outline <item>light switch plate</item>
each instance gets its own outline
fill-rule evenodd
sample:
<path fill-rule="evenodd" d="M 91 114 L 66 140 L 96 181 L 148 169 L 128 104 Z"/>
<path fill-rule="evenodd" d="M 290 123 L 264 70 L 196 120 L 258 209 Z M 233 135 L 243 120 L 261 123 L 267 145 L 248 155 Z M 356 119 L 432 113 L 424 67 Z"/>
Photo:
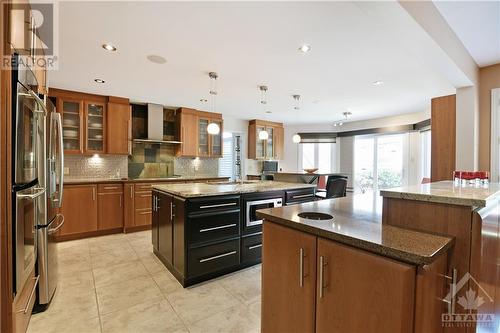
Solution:
<path fill-rule="evenodd" d="M 70 173 L 70 168 L 68 167 L 64 167 L 64 175 L 69 175 Z"/>

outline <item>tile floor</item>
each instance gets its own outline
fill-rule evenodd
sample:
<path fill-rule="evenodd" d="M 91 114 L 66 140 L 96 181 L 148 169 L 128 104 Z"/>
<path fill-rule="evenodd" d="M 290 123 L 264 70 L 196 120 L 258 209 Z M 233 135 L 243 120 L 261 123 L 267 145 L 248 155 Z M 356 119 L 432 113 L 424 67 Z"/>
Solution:
<path fill-rule="evenodd" d="M 128 234 L 120 234 L 67 242 L 59 243 L 59 285 L 51 305 L 47 311 L 32 316 L 27 333 L 74 333 L 115 332 L 119 333 L 194 332 L 260 332 L 260 319 L 261 269 L 259 265 L 188 288 L 184 289 L 152 253 L 151 231 Z"/>

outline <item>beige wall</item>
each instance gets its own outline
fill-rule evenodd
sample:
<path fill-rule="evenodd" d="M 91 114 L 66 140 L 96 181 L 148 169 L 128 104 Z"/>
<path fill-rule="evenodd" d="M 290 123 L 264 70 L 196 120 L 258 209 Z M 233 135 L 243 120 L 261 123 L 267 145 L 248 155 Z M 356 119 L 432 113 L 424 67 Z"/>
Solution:
<path fill-rule="evenodd" d="M 480 108 L 479 123 L 480 128 L 479 133 L 479 170 L 490 170 L 490 134 L 491 98 L 491 89 L 500 88 L 500 64 L 490 66 L 486 67 L 480 69 L 479 88 L 479 106 Z"/>

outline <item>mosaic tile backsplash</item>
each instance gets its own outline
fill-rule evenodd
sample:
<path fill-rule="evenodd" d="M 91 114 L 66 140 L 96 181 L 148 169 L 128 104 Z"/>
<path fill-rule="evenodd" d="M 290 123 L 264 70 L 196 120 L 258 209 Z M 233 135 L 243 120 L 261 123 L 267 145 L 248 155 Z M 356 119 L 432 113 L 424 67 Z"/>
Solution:
<path fill-rule="evenodd" d="M 69 174 L 65 174 L 65 179 L 84 179 L 107 178 L 123 178 L 128 176 L 128 165 L 127 156 L 103 155 L 86 156 L 78 155 L 65 155 L 64 159 L 65 169 L 69 170 Z"/>

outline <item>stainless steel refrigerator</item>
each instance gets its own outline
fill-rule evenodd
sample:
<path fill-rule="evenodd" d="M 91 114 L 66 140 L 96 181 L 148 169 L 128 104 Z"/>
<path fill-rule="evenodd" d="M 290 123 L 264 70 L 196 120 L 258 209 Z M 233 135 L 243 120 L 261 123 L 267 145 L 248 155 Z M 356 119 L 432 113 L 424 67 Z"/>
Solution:
<path fill-rule="evenodd" d="M 39 276 L 39 282 L 35 312 L 43 311 L 49 305 L 57 286 L 57 245 L 55 239 L 57 233 L 64 223 L 64 218 L 57 210 L 61 207 L 63 192 L 64 156 L 61 117 L 57 112 L 51 100 L 46 95 L 45 102 L 47 112 L 43 122 L 39 122 L 39 140 L 43 143 L 38 146 L 40 150 L 39 154 L 44 157 L 39 160 L 38 167 L 38 177 L 40 186 L 46 189 L 45 194 L 39 200 L 40 215 L 42 216 L 41 221 L 37 227 L 37 247 L 38 251 L 36 268 Z"/>

